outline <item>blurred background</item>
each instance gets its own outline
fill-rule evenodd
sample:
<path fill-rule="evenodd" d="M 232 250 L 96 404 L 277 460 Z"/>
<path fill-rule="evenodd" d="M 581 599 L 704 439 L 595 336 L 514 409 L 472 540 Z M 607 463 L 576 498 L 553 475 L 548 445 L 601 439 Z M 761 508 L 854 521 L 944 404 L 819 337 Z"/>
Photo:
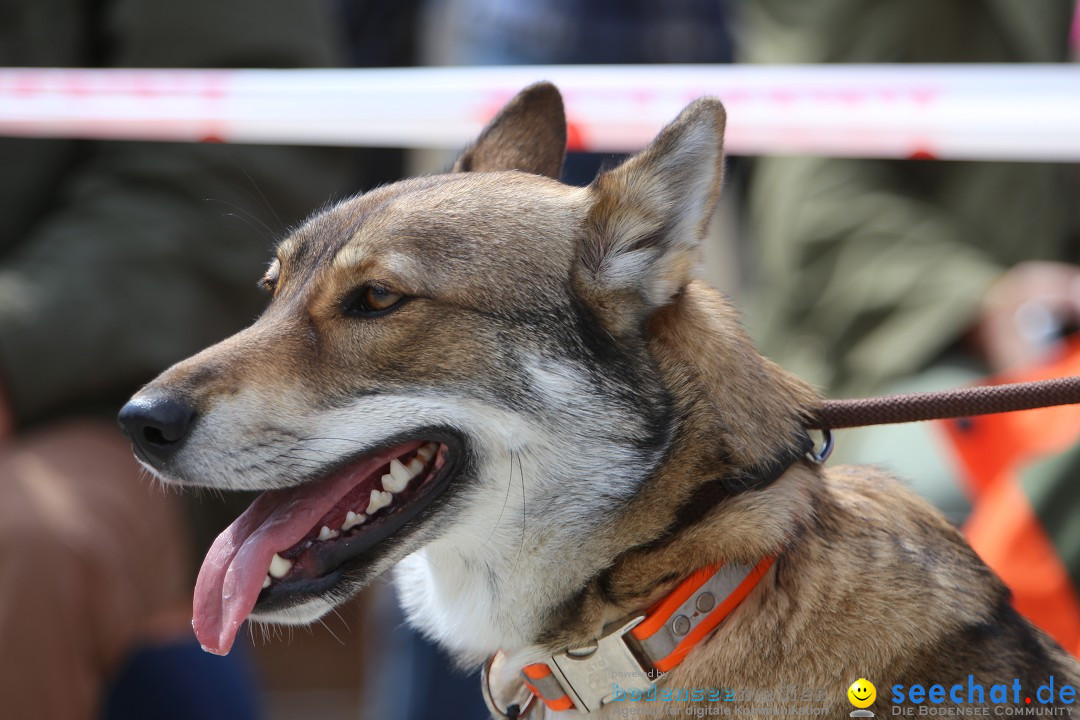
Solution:
<path fill-rule="evenodd" d="M 404 627 L 388 583 L 382 582 L 317 627 L 253 635 L 226 659 L 201 653 L 188 625 L 195 569 L 211 539 L 251 498 L 171 495 L 142 477 L 112 419 L 130 393 L 170 364 L 249 324 L 264 302 L 255 287 L 275 242 L 310 212 L 333 201 L 412 174 L 443 171 L 454 157 L 445 147 L 345 147 L 40 137 L 25 125 L 0 140 L 0 689 L 5 717 L 82 720 L 136 718 L 415 719 L 451 707 L 462 719 L 486 717 L 476 676 L 452 670 L 446 657 Z M 710 231 L 705 268 L 710 281 L 734 296 L 763 352 L 836 398 L 1080 373 L 1080 179 L 1073 155 L 961 160 L 938 159 L 931 146 L 859 158 L 860 138 L 836 153 L 731 156 L 725 199 Z M 1080 53 L 1080 18 L 1075 0 L 409 0 L 393 3 L 363 0 L 1 0 L 0 67 L 167 68 L 375 68 L 419 66 L 653 64 L 1066 64 Z M 1075 653 L 1080 651 L 1080 485 L 1067 483 L 1080 465 L 1080 416 L 1066 408 L 953 422 L 877 428 L 840 434 L 836 461 L 872 462 L 897 471 L 942 508 L 1013 588 L 1018 608 Z M 617 153 L 572 152 L 564 181 L 586 185 Z M 0 81 L 0 104 L 32 91 Z M 1032 131 L 1019 125 L 999 138 L 1004 146 Z M 722 96 L 736 122 L 739 98 Z M 589 150 L 571 127 L 572 149 Z M 1026 80 L 1005 73 L 1001 87 Z"/>

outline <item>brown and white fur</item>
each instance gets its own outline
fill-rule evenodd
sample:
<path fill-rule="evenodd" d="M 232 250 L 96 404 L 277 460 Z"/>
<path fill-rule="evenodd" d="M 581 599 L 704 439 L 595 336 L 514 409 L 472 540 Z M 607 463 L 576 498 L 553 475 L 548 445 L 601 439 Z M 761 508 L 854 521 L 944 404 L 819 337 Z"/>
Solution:
<path fill-rule="evenodd" d="M 888 713 L 889 685 L 1008 681 L 1080 683 L 1076 662 L 1011 609 L 1008 591 L 941 515 L 895 480 L 867 468 L 824 468 L 800 461 L 767 488 L 733 493 L 727 480 L 759 471 L 795 442 L 818 399 L 810 388 L 755 352 L 726 299 L 698 279 L 702 238 L 722 187 L 724 110 L 713 98 L 695 101 L 643 151 L 582 189 L 558 183 L 565 146 L 565 121 L 558 91 L 542 83 L 525 90 L 500 113 L 448 174 L 403 181 L 350 199 L 317 214 L 280 244 L 266 281 L 274 297 L 255 325 L 166 371 L 134 399 L 180 398 L 194 410 L 180 447 L 162 461 L 139 454 L 155 474 L 172 483 L 220 488 L 268 490 L 307 483 L 364 454 L 438 427 L 461 439 L 464 459 L 448 490 L 402 529 L 347 565 L 341 584 L 286 608 L 252 613 L 260 622 L 308 623 L 395 566 L 399 596 L 411 623 L 467 663 L 478 663 L 501 649 L 509 659 L 503 685 L 523 663 L 596 638 L 606 624 L 641 610 L 701 566 L 779 555 L 774 566 L 739 609 L 664 680 L 669 687 L 827 688 L 827 717 L 847 716 L 846 687 L 861 676 L 878 684 L 877 716 Z M 372 282 L 406 299 L 385 316 L 359 318 L 342 313 L 343 298 Z"/>

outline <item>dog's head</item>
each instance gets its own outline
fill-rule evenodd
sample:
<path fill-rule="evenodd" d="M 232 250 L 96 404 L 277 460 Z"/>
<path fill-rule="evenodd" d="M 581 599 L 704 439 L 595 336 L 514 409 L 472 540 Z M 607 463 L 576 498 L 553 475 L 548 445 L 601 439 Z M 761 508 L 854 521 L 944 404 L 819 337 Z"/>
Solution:
<path fill-rule="evenodd" d="M 166 371 L 125 405 L 120 418 L 141 461 L 163 480 L 183 485 L 265 491 L 216 542 L 204 563 L 195 595 L 196 631 L 206 648 L 227 652 L 244 617 L 291 623 L 312 621 L 410 553 L 429 563 L 414 582 L 480 612 L 490 612 L 462 574 L 499 591 L 497 578 L 508 574 L 519 592 L 562 594 L 588 569 L 544 579 L 533 562 L 571 563 L 579 545 L 637 492 L 670 448 L 674 409 L 646 339 L 649 319 L 686 289 L 699 263 L 701 239 L 721 189 L 724 111 L 716 99 L 695 101 L 643 151 L 582 189 L 560 184 L 566 128 L 560 95 L 550 84 L 529 87 L 508 104 L 458 160 L 453 173 L 399 182 L 347 200 L 315 216 L 281 243 L 262 282 L 272 299 L 255 325 Z"/>

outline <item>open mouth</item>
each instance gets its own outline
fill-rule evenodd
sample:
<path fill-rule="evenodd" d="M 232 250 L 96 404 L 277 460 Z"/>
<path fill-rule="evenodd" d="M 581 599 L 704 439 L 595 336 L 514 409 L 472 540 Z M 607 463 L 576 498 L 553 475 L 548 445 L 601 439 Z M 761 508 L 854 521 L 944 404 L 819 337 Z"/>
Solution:
<path fill-rule="evenodd" d="M 343 580 L 347 569 L 363 563 L 362 555 L 400 529 L 441 494 L 454 475 L 458 454 L 455 442 L 433 440 L 411 440 L 359 458 L 321 478 L 295 487 L 265 492 L 216 539 L 202 565 L 195 588 L 193 628 L 204 649 L 217 654 L 228 654 L 242 621 L 253 611 L 266 611 L 293 606 L 325 593 Z"/>

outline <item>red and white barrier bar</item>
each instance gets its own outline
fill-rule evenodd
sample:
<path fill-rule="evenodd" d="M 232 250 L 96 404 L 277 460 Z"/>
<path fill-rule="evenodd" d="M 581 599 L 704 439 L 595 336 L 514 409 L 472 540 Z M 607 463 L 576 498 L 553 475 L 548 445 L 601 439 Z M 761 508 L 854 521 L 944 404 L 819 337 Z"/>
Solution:
<path fill-rule="evenodd" d="M 0 134 L 16 136 L 416 147 L 460 147 L 517 90 L 542 78 L 555 82 L 565 94 L 573 148 L 613 152 L 639 149 L 691 99 L 704 95 L 720 96 L 729 110 L 727 149 L 733 154 L 808 154 L 871 157 L 1080 161 L 1080 66 L 1054 65 L 904 66 L 668 66 L 553 66 L 344 70 L 152 70 L 0 69 Z"/>

